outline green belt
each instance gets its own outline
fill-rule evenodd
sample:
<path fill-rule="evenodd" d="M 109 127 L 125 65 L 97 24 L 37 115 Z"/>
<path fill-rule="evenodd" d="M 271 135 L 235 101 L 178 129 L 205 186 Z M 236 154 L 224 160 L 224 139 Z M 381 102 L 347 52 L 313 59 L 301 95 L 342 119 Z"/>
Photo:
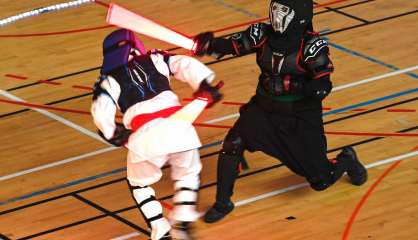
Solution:
<path fill-rule="evenodd" d="M 259 93 L 259 94 L 267 97 L 273 100 L 277 101 L 286 102 L 290 102 L 298 100 L 303 98 L 304 96 L 300 94 L 296 95 L 283 95 L 279 96 L 273 95 L 265 91 L 262 87 L 258 87 L 257 89 L 257 93 Z"/>

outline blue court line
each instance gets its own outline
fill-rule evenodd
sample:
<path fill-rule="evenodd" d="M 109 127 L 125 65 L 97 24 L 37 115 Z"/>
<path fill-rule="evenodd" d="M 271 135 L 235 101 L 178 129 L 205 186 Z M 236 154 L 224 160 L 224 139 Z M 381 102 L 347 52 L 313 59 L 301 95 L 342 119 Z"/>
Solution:
<path fill-rule="evenodd" d="M 384 62 L 379 60 L 363 54 L 347 48 L 343 46 L 330 42 L 328 42 L 329 45 L 337 49 L 355 56 L 365 59 L 369 61 L 386 67 L 395 70 L 399 70 L 401 69 L 395 66 Z M 405 74 L 416 79 L 418 78 L 418 75 L 411 72 L 406 72 L 408 73 L 403 73 Z M 323 38 L 327 40 L 329 39 L 327 38 Z"/>
<path fill-rule="evenodd" d="M 27 199 L 33 197 L 44 194 L 68 187 L 74 186 L 83 183 L 105 177 L 109 176 L 126 171 L 128 169 L 125 167 L 118 169 L 92 176 L 63 184 L 49 188 L 48 188 L 28 194 L 14 198 L 1 202 L 0 201 L 0 206 L 3 205 L 14 202 Z M 208 148 L 222 144 L 223 141 L 218 141 L 216 142 L 207 144 L 200 147 L 199 150 L 205 149 Z"/>
<path fill-rule="evenodd" d="M 33 197 L 51 192 L 57 190 L 76 185 L 108 176 L 125 171 L 126 171 L 126 167 L 120 168 L 112 171 L 103 173 L 98 175 L 92 176 L 74 181 L 63 184 L 53 187 L 38 191 L 18 197 L 14 198 L 1 202 L 0 201 L 0 206 L 3 205 L 21 200 L 27 199 Z M 413 93 L 418 92 L 418 88 L 413 89 L 400 92 L 386 96 L 374 99 L 360 103 L 341 108 L 333 110 L 323 114 L 323 116 L 327 116 L 332 114 L 336 114 L 356 108 L 387 100 L 399 97 L 405 95 Z M 222 141 L 219 141 L 202 146 L 202 147 L 198 149 L 203 149 L 222 144 Z"/>
<path fill-rule="evenodd" d="M 408 90 L 400 92 L 394 94 L 379 98 L 374 99 L 364 102 L 356 104 L 341 108 L 330 111 L 323 114 L 323 116 L 332 115 L 330 114 L 335 114 L 343 112 L 360 107 L 383 101 L 394 98 L 409 94 L 416 92 L 418 92 L 418 88 L 416 88 L 414 89 Z"/>
<path fill-rule="evenodd" d="M 118 173 L 125 171 L 126 171 L 126 167 L 122 168 L 121 168 L 104 173 L 93 176 L 66 183 L 60 185 L 34 192 L 18 197 L 14 198 L 1 202 L 0 201 L 0 206 L 3 205 L 14 202 L 26 199 L 40 195 L 49 193 L 58 190 L 68 187 L 91 181 Z"/>

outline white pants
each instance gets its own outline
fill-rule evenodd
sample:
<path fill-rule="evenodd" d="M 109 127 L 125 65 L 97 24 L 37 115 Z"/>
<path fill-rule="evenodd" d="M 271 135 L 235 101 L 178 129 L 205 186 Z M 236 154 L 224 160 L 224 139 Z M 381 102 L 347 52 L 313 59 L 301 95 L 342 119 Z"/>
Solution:
<path fill-rule="evenodd" d="M 167 162 L 171 167 L 171 177 L 175 182 L 174 188 L 176 192 L 173 199 L 175 205 L 169 216 L 170 220 L 191 222 L 197 220 L 200 215 L 196 210 L 197 191 L 199 188 L 200 182 L 199 175 L 202 168 L 199 153 L 197 149 L 187 151 L 158 156 L 158 160 L 154 159 L 137 161 L 138 156 L 131 151 L 128 152 L 127 165 L 127 178 L 131 186 L 137 186 L 142 188 L 133 190 L 133 195 L 138 204 L 146 200 L 151 195 L 155 195 L 154 190 L 149 186 L 159 181 L 162 176 L 161 168 Z M 152 229 L 151 238 L 152 240 L 161 238 L 170 228 L 166 218 L 162 218 L 150 223 Z M 151 217 L 156 215 L 162 213 L 162 207 L 156 200 L 151 203 L 144 204 L 140 209 L 146 217 Z M 160 162 L 160 166 L 155 164 Z"/>

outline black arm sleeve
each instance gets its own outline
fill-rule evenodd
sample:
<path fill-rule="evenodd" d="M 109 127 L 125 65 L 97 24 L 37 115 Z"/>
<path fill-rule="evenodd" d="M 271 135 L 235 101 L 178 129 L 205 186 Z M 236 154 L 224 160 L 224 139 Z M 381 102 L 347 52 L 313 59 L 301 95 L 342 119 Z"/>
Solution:
<path fill-rule="evenodd" d="M 212 54 L 217 55 L 221 55 L 232 54 L 238 56 L 249 54 L 255 52 L 257 48 L 263 44 L 266 39 L 265 30 L 267 26 L 263 23 L 257 23 L 250 26 L 244 31 L 235 33 L 228 39 L 217 38 L 213 39 L 211 47 Z"/>
<path fill-rule="evenodd" d="M 211 47 L 212 53 L 216 54 L 217 55 L 222 55 L 235 54 L 235 52 L 232 41 L 231 39 L 215 38 L 214 38 L 212 42 L 212 46 Z"/>

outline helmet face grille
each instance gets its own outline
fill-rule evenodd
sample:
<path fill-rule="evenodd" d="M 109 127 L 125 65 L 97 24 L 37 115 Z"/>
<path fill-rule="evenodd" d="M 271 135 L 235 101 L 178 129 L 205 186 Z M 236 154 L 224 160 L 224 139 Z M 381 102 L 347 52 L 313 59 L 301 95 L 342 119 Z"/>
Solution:
<path fill-rule="evenodd" d="M 295 16 L 295 11 L 289 7 L 282 4 L 276 2 L 272 2 L 270 8 L 270 14 L 269 12 L 270 19 L 273 29 L 277 32 L 284 33 Z"/>

